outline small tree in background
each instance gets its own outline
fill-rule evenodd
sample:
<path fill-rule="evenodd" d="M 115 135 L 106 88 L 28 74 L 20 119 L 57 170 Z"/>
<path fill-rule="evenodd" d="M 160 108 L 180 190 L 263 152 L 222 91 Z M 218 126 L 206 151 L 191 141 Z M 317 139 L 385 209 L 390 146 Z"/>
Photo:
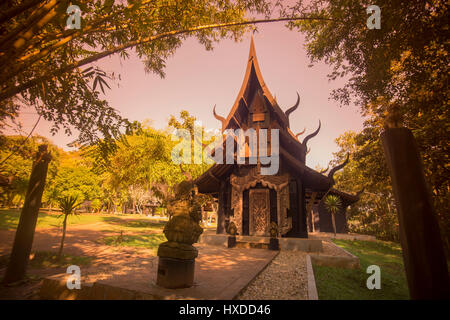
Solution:
<path fill-rule="evenodd" d="M 335 214 L 340 210 L 342 206 L 342 203 L 341 198 L 335 195 L 328 195 L 325 199 L 324 203 L 326 207 L 327 211 L 331 213 L 332 221 L 333 228 L 335 237 L 336 237 L 336 231 Z"/>
<path fill-rule="evenodd" d="M 102 204 L 100 200 L 99 199 L 95 199 L 93 200 L 92 200 L 91 204 L 91 208 L 92 208 L 94 213 L 98 213 L 100 211 Z"/>
<path fill-rule="evenodd" d="M 58 259 L 61 259 L 65 238 L 66 233 L 67 219 L 69 215 L 74 214 L 75 214 L 75 208 L 81 205 L 83 203 L 81 202 L 77 203 L 78 199 L 78 197 L 74 196 L 66 196 L 60 199 L 59 199 L 58 203 L 61 210 L 64 215 L 63 226 L 63 230 L 61 242 L 58 254 Z"/>

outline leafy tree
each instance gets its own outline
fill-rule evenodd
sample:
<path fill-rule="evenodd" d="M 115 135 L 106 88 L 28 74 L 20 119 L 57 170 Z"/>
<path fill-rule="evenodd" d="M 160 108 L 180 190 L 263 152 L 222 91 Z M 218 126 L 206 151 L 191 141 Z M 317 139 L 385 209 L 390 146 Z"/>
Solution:
<path fill-rule="evenodd" d="M 92 147 L 84 148 L 82 152 L 85 163 L 91 164 L 99 175 L 104 200 L 109 208 L 116 205 L 124 206 L 130 202 L 135 210 L 141 214 L 144 203 L 154 198 L 158 198 L 165 205 L 168 196 L 172 193 L 175 186 L 185 179 L 183 171 L 195 178 L 204 172 L 210 166 L 206 164 L 185 164 L 182 168 L 173 162 L 171 152 L 178 141 L 172 141 L 170 130 L 157 130 L 151 127 L 148 123 L 144 123 L 136 130 L 129 134 L 122 137 L 117 143 L 117 150 L 104 160 L 97 161 L 101 152 L 98 147 Z M 173 128 L 186 129 L 193 133 L 195 118 L 186 111 L 181 111 L 179 120 L 172 115 L 168 125 Z"/>
<path fill-rule="evenodd" d="M 75 214 L 75 209 L 82 204 L 79 202 L 77 203 L 78 199 L 74 196 L 66 196 L 58 200 L 58 202 L 59 206 L 62 211 L 62 213 L 64 216 L 63 225 L 62 236 L 60 246 L 58 253 L 58 259 L 61 259 L 66 234 L 67 220 L 69 215 Z"/>
<path fill-rule="evenodd" d="M 450 185 L 449 157 L 450 136 L 448 128 L 449 108 L 449 95 L 448 20 L 449 2 L 441 0 L 412 0 L 407 2 L 401 1 L 382 0 L 375 3 L 381 8 L 381 29 L 368 29 L 366 25 L 367 17 L 366 8 L 374 3 L 370 1 L 336 0 L 331 1 L 314 0 L 307 2 L 300 1 L 290 9 L 291 15 L 300 12 L 329 19 L 309 21 L 297 21 L 289 23 L 290 27 L 305 33 L 307 41 L 306 48 L 312 62 L 324 61 L 334 68 L 328 77 L 333 80 L 340 78 L 346 79 L 346 85 L 332 92 L 332 97 L 344 105 L 354 101 L 360 106 L 362 113 L 367 119 L 359 144 L 366 152 L 379 151 L 379 137 L 388 110 L 394 108 L 402 117 L 402 124 L 411 129 L 418 144 L 424 164 L 426 178 L 433 196 L 435 206 L 446 245 L 449 251 L 450 220 L 448 216 L 450 209 L 449 195 Z M 385 161 L 379 152 L 364 155 L 374 166 L 370 177 L 377 180 L 381 177 L 388 177 L 384 165 L 376 165 L 377 160 L 381 164 Z M 365 147 L 366 144 L 374 148 Z M 385 184 L 389 183 L 387 178 Z"/>
<path fill-rule="evenodd" d="M 84 143 L 100 142 L 107 143 L 119 136 L 123 127 L 130 129 L 132 125 L 108 105 L 97 90 L 108 86 L 106 78 L 113 81 L 120 80 L 120 76 L 106 73 L 99 69 L 94 62 L 117 53 L 123 61 L 128 58 L 132 49 L 143 60 L 146 71 L 155 73 L 163 77 L 166 60 L 180 47 L 186 38 L 194 35 L 209 51 L 220 38 L 239 39 L 250 25 L 264 22 L 277 21 L 281 18 L 268 19 L 271 12 L 267 1 L 261 0 L 194 0 L 182 1 L 160 0 L 116 1 L 76 1 L 82 12 L 81 29 L 67 29 L 66 24 L 68 16 L 65 11 L 72 2 L 65 0 L 24 0 L 20 1 L 5 1 L 0 4 L 2 14 L 0 18 L 0 66 L 2 70 L 0 77 L 0 121 L 15 118 L 21 105 L 26 104 L 34 107 L 43 118 L 53 122 L 52 132 L 63 128 L 68 135 L 74 128 L 80 131 L 79 142 Z M 251 15 L 264 15 L 266 19 L 255 20 Z M 281 17 L 282 21 L 294 17 Z"/>
<path fill-rule="evenodd" d="M 0 141 L 0 177 L 4 177 L 5 182 L 0 186 L 2 201 L 4 205 L 9 206 L 15 205 L 19 206 L 25 197 L 32 165 L 34 153 L 37 149 L 39 144 L 47 144 L 50 152 L 54 160 L 50 162 L 47 177 L 47 182 L 50 182 L 54 178 L 59 161 L 59 157 L 61 150 L 49 142 L 46 138 L 39 136 L 32 136 L 27 139 L 20 136 L 4 136 Z"/>
<path fill-rule="evenodd" d="M 325 198 L 324 203 L 327 209 L 330 213 L 331 214 L 333 229 L 335 237 L 336 235 L 336 231 L 335 214 L 339 212 L 342 206 L 342 202 L 340 198 L 338 196 L 334 195 L 329 195 Z"/>
<path fill-rule="evenodd" d="M 352 160 L 339 172 L 335 174 L 336 188 L 352 193 L 358 192 L 364 188 L 364 192 L 360 196 L 359 201 L 351 205 L 347 212 L 349 230 L 352 232 L 373 235 L 380 239 L 395 241 L 399 241 L 397 212 L 395 210 L 395 201 L 382 149 L 380 144 L 375 137 L 379 132 L 366 128 L 361 133 L 347 132 L 335 140 L 340 149 L 335 155 L 331 165 L 340 164 L 349 152 L 352 156 Z"/>
<path fill-rule="evenodd" d="M 61 197 L 73 196 L 77 198 L 81 201 L 88 200 L 92 200 L 100 197 L 101 192 L 100 187 L 101 182 L 99 177 L 92 172 L 90 168 L 82 165 L 75 166 L 67 165 L 63 165 L 59 168 L 56 176 L 46 189 L 44 198 L 49 202 L 54 201 Z"/>
<path fill-rule="evenodd" d="M 94 211 L 94 212 L 98 212 L 101 208 L 101 201 L 99 199 L 95 199 L 93 200 L 92 201 L 91 206 Z"/>

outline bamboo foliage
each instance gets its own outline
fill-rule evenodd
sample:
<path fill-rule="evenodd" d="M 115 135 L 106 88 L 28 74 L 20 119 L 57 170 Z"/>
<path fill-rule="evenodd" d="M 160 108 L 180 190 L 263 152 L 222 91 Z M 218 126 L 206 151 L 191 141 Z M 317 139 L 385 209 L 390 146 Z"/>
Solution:
<path fill-rule="evenodd" d="M 22 1 L 6 1 L 0 5 L 0 60 L 0 122 L 7 118 L 14 119 L 18 113 L 18 103 L 32 105 L 43 118 L 53 123 L 52 133 L 63 129 L 70 135 L 75 128 L 80 132 L 79 143 L 86 145 L 119 137 L 124 128 L 128 129 L 133 126 L 127 119 L 123 119 L 102 97 L 108 84 L 92 77 L 84 77 L 84 69 L 94 67 L 98 60 L 118 53 L 121 59 L 127 59 L 132 51 L 143 61 L 145 70 L 164 77 L 165 62 L 187 37 L 194 36 L 208 49 L 221 38 L 239 39 L 252 25 L 269 22 L 308 19 L 312 18 L 281 13 L 276 17 L 271 16 L 275 7 L 270 8 L 268 1 L 258 0 L 173 1 L 169 0 L 112 1 L 77 1 L 82 13 L 80 29 L 67 29 L 66 24 L 68 16 L 65 9 L 73 3 L 66 0 L 26 0 Z M 265 18 L 257 20 L 251 17 L 257 15 Z M 118 78 L 110 77 L 114 82 Z M 323 17 L 312 17 L 319 20 Z M 89 81 L 96 81 L 93 85 Z"/>

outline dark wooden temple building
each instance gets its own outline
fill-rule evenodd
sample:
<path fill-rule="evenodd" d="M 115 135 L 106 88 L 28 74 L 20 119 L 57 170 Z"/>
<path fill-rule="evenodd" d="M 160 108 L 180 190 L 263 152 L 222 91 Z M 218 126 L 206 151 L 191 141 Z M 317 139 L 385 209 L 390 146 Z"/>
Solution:
<path fill-rule="evenodd" d="M 323 232 L 334 233 L 331 216 L 322 200 L 319 203 L 312 206 L 312 210 L 308 212 L 308 227 L 309 232 Z M 339 211 L 335 215 L 336 233 L 347 233 L 348 229 L 346 213 L 347 207 L 352 204 L 359 200 L 359 197 L 362 191 L 358 192 L 355 196 L 332 188 L 329 193 L 330 194 L 340 197 L 342 201 L 342 205 Z"/>
<path fill-rule="evenodd" d="M 235 102 L 227 118 L 219 116 L 213 111 L 216 118 L 222 122 L 222 132 L 227 129 L 265 129 L 270 130 L 279 129 L 279 171 L 274 175 L 261 175 L 261 164 L 252 164 L 248 161 L 243 164 L 215 164 L 195 181 L 199 192 L 211 194 L 219 200 L 217 233 L 225 233 L 230 222 L 234 222 L 240 235 L 257 235 L 268 236 L 271 222 L 276 222 L 282 237 L 308 237 L 307 217 L 314 205 L 318 205 L 326 194 L 333 191 L 333 174 L 347 163 L 348 159 L 342 164 L 332 169 L 325 175 L 306 166 L 305 162 L 308 151 L 307 144 L 310 139 L 317 135 L 320 129 L 320 122 L 317 130 L 305 137 L 302 142 L 290 129 L 289 116 L 297 108 L 301 99 L 298 95 L 296 104 L 285 111 L 281 109 L 265 84 L 260 71 L 252 38 L 244 80 Z M 339 192 L 345 206 L 357 201 L 357 196 Z M 270 139 L 267 147 L 270 153 Z M 246 152 L 247 161 L 250 155 Z"/>

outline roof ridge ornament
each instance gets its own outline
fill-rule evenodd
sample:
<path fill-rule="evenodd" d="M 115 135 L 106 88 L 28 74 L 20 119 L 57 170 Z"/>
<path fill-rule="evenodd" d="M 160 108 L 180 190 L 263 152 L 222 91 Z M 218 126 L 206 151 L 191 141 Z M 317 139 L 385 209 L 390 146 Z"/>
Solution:
<path fill-rule="evenodd" d="M 323 174 L 327 172 L 329 168 L 329 164 L 326 169 L 320 171 L 319 173 Z"/>
<path fill-rule="evenodd" d="M 300 97 L 298 91 L 297 93 L 297 100 L 294 106 L 293 106 L 287 110 L 285 112 L 286 117 L 288 121 L 288 126 L 289 124 L 289 116 L 291 113 L 297 109 L 300 102 Z"/>
<path fill-rule="evenodd" d="M 213 109 L 213 113 L 214 117 L 218 120 L 221 121 L 222 127 L 222 131 L 224 128 L 224 126 L 226 122 L 226 119 L 223 117 L 217 114 L 215 110 L 216 109 L 216 105 L 214 105 Z"/>
<path fill-rule="evenodd" d="M 349 161 L 349 157 L 350 153 L 347 153 L 347 156 L 345 161 L 337 166 L 331 169 L 329 173 L 328 174 L 328 178 L 330 178 L 331 179 L 333 184 L 335 183 L 333 176 L 335 173 L 336 172 L 344 167 Z"/>
<path fill-rule="evenodd" d="M 306 127 L 304 127 L 304 130 L 299 133 L 296 134 L 296 135 L 297 140 L 299 136 L 305 133 L 306 129 Z"/>
<path fill-rule="evenodd" d="M 305 137 L 305 138 L 302 143 L 302 144 L 305 148 L 306 150 L 307 143 L 310 139 L 316 136 L 320 130 L 321 126 L 321 122 L 319 118 L 319 125 L 317 129 L 312 133 Z"/>

